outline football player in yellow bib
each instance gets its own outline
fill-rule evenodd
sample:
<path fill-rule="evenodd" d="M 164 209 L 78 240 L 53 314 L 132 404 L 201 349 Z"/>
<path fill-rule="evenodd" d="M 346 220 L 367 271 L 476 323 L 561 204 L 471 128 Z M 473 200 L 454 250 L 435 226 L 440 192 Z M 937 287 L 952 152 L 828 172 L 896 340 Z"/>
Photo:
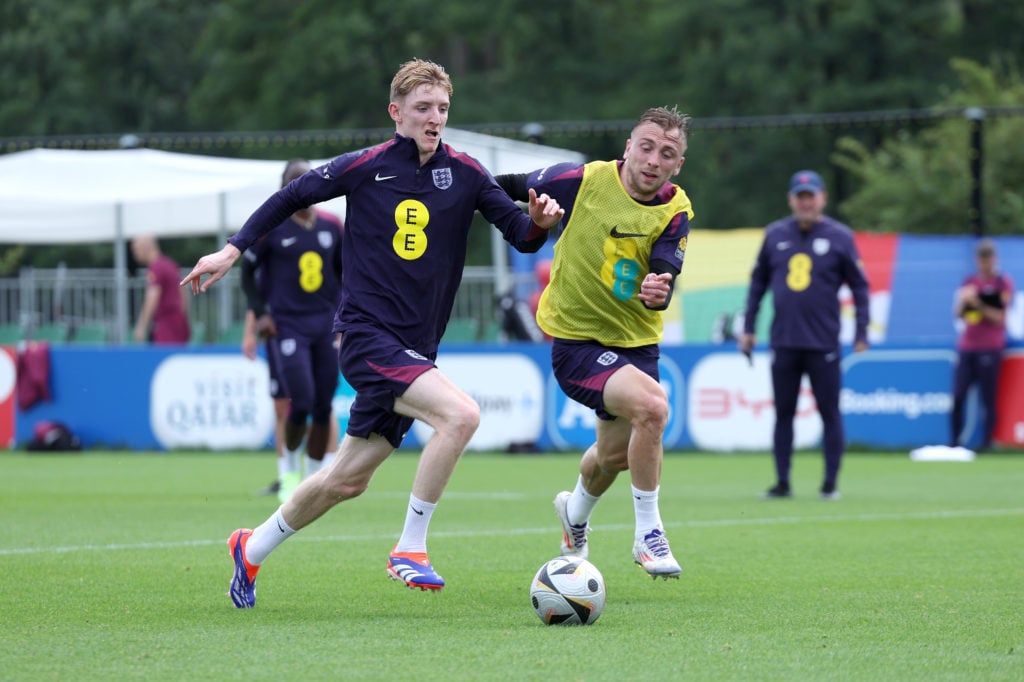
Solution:
<path fill-rule="evenodd" d="M 497 180 L 513 198 L 525 200 L 530 189 L 548 193 L 565 211 L 562 230 L 554 249 L 550 280 L 538 304 L 537 321 L 542 330 L 552 337 L 552 362 L 555 375 L 565 395 L 595 410 L 598 419 L 595 443 L 583 454 L 576 488 L 556 495 L 555 506 L 563 527 L 562 554 L 586 556 L 590 517 L 598 501 L 621 471 L 629 470 L 635 514 L 634 560 L 653 577 L 678 578 L 682 570 L 670 550 L 659 511 L 658 496 L 663 455 L 663 436 L 670 404 L 658 376 L 659 343 L 663 335 L 661 313 L 669 304 L 675 279 L 681 272 L 693 210 L 684 190 L 669 181 L 683 166 L 690 118 L 674 109 L 659 107 L 644 111 L 628 138 L 622 160 L 559 164 L 526 174 L 498 176 Z"/>

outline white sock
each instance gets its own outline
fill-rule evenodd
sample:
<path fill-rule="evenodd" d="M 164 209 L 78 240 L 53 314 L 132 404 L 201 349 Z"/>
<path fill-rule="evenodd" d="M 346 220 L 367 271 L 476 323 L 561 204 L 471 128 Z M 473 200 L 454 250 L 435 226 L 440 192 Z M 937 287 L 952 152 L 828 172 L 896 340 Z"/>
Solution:
<path fill-rule="evenodd" d="M 304 478 L 308 478 L 319 471 L 323 465 L 323 460 L 315 460 L 307 455 L 304 457 L 305 467 L 305 471 Z"/>
<path fill-rule="evenodd" d="M 426 534 L 432 514 L 436 508 L 436 504 L 428 503 L 418 499 L 414 495 L 410 495 L 410 500 L 408 505 L 405 523 L 402 534 L 394 550 L 398 552 L 426 552 Z"/>
<path fill-rule="evenodd" d="M 336 457 L 336 452 L 331 451 L 325 453 L 322 462 L 321 468 L 325 468 L 330 466 L 334 461 Z"/>
<path fill-rule="evenodd" d="M 579 477 L 575 488 L 567 502 L 567 515 L 570 523 L 574 525 L 581 525 L 588 522 L 600 498 L 589 493 L 583 488 L 582 475 Z"/>
<path fill-rule="evenodd" d="M 296 472 L 300 470 L 300 453 L 302 450 L 302 444 L 294 450 L 290 450 L 287 445 L 283 445 L 282 448 L 283 457 L 288 472 Z"/>
<path fill-rule="evenodd" d="M 631 490 L 634 504 L 635 516 L 635 539 L 639 540 L 656 528 L 663 529 L 658 503 L 659 489 L 657 488 L 653 491 L 642 491 L 631 485 Z"/>
<path fill-rule="evenodd" d="M 285 521 L 279 507 L 264 523 L 254 529 L 246 545 L 246 560 L 252 565 L 260 565 L 272 551 L 287 539 L 296 533 Z"/>
<path fill-rule="evenodd" d="M 296 473 L 297 468 L 289 465 L 289 458 L 285 456 L 277 457 L 277 467 L 279 480 L 283 478 L 288 474 Z"/>

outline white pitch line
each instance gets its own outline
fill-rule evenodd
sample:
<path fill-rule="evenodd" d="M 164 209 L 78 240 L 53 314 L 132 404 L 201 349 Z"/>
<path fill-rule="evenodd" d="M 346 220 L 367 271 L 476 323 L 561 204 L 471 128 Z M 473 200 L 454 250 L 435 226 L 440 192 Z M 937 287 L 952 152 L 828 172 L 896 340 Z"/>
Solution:
<path fill-rule="evenodd" d="M 786 516 L 778 517 L 700 520 L 664 523 L 667 528 L 698 528 L 809 523 L 861 522 L 948 519 L 1013 516 L 1024 515 L 1024 508 L 1003 509 L 953 510 L 924 512 L 888 513 L 824 516 Z M 226 543 L 224 539 L 214 540 L 195 540 L 46 547 L 0 548 L 0 557 L 9 556 L 124 550 L 166 549 L 220 545 Z M 309 542 L 351 542 L 393 539 L 394 533 L 366 535 L 295 536 L 294 540 Z M 432 532 L 430 537 L 464 538 L 494 535 L 492 529 Z M 547 526 L 542 528 L 522 528 L 501 531 L 505 535 L 537 535 L 557 532 L 557 527 Z M 634 529 L 632 524 L 597 524 L 594 529 L 610 531 L 622 531 Z"/>

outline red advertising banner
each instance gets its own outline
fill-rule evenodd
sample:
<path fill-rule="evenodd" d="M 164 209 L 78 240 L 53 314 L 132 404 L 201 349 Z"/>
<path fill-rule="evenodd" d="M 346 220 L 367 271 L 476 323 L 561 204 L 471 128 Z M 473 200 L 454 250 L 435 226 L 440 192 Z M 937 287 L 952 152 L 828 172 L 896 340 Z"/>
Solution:
<path fill-rule="evenodd" d="M 1024 446 L 1024 402 L 1021 398 L 1024 387 L 1024 352 L 1010 352 L 1006 353 L 1001 370 L 997 394 L 997 420 L 994 433 L 994 440 L 999 444 L 1011 446 Z"/>
<path fill-rule="evenodd" d="M 16 365 L 17 361 L 16 350 L 13 346 L 0 346 L 0 448 L 12 448 L 15 443 L 15 415 L 16 393 Z"/>

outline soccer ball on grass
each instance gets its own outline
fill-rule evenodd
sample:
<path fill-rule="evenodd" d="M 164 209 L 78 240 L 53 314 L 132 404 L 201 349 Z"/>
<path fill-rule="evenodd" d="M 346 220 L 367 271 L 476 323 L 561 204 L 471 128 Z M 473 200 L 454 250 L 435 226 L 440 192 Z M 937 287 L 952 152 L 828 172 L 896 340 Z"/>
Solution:
<path fill-rule="evenodd" d="M 604 608 L 606 593 L 604 580 L 598 569 L 587 560 L 576 557 L 561 556 L 546 562 L 537 572 L 532 583 L 530 593 L 531 603 L 537 615 L 546 625 L 589 625 L 597 620 Z"/>

